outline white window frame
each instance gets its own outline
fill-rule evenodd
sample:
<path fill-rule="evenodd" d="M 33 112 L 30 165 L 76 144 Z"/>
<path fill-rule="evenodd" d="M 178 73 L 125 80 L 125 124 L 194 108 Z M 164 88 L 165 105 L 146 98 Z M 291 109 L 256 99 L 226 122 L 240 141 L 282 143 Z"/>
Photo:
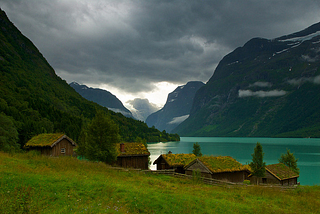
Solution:
<path fill-rule="evenodd" d="M 61 148 L 61 153 L 64 154 L 66 153 L 66 149 L 65 148 Z"/>

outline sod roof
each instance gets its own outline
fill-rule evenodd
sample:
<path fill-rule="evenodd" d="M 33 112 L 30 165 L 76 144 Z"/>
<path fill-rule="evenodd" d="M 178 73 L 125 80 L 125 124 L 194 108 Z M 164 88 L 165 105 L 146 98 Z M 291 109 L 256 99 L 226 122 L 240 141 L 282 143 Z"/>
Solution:
<path fill-rule="evenodd" d="M 146 147 L 143 143 L 123 143 L 124 145 L 124 152 L 120 152 L 120 144 L 122 143 L 118 143 L 116 148 L 119 155 L 117 156 L 131 156 L 148 155 L 149 157 L 150 153 Z"/>
<path fill-rule="evenodd" d="M 192 161 L 196 159 L 196 156 L 193 154 L 162 154 L 158 159 L 154 161 L 154 164 L 157 164 L 158 162 L 162 158 L 166 161 L 168 165 L 173 167 L 174 166 L 184 166 L 188 164 Z"/>
<path fill-rule="evenodd" d="M 52 147 L 57 143 L 66 138 L 67 139 L 75 146 L 76 145 L 75 142 L 74 142 L 64 134 L 62 133 L 51 133 L 49 134 L 40 134 L 36 136 L 35 136 L 28 141 L 25 146 L 28 147 L 43 147 L 48 146 Z"/>
<path fill-rule="evenodd" d="M 248 167 L 244 165 L 243 165 L 231 157 L 229 156 L 203 156 L 198 158 L 198 160 L 202 162 L 211 172 L 215 173 L 228 172 L 232 172 L 239 171 L 248 170 Z"/>
<path fill-rule="evenodd" d="M 282 163 L 278 163 L 278 164 L 267 165 L 266 168 L 267 171 L 276 177 L 280 180 L 285 180 L 290 178 L 299 177 L 299 174 L 293 171 L 287 166 Z"/>

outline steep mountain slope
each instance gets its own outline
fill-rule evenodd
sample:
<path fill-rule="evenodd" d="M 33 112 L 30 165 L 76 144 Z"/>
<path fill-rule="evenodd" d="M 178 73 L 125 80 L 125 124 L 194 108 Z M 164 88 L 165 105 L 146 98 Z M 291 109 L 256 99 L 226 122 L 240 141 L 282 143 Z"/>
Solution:
<path fill-rule="evenodd" d="M 249 41 L 242 47 L 236 49 L 221 60 L 209 82 L 197 92 L 189 118 L 178 126 L 174 131 L 184 136 L 262 136 L 269 137 L 273 136 L 286 137 L 320 137 L 320 35 L 320 22 L 300 32 L 270 40 L 261 38 L 255 38 Z"/>
<path fill-rule="evenodd" d="M 76 90 L 77 94 L 78 93 L 83 97 L 90 101 L 92 101 L 113 111 L 116 112 L 120 113 L 127 117 L 132 117 L 132 115 L 130 111 L 126 108 L 124 106 L 120 100 L 114 95 L 108 91 L 102 89 L 96 88 L 87 87 L 86 85 L 81 85 L 75 82 L 73 82 L 69 84 L 69 85 Z"/>
<path fill-rule="evenodd" d="M 38 50 L 29 39 L 22 35 L 20 31 L 12 24 L 4 12 L 0 8 L 0 113 L 6 116 L 2 118 L 11 118 L 19 134 L 19 142 L 22 147 L 32 136 L 40 133 L 51 132 L 63 132 L 73 139 L 77 140 L 83 124 L 87 123 L 90 119 L 94 117 L 96 110 L 103 110 L 119 125 L 120 133 L 123 141 L 133 141 L 139 138 L 146 139 L 151 142 L 158 141 L 165 141 L 175 139 L 179 136 L 165 135 L 158 130 L 150 128 L 144 123 L 107 110 L 107 109 L 87 100 L 82 97 L 71 87 L 66 82 L 56 75 L 53 69 Z"/>
<path fill-rule="evenodd" d="M 149 127 L 154 126 L 160 130 L 166 130 L 166 132 L 170 133 L 172 129 L 173 129 L 189 116 L 195 94 L 200 87 L 204 86 L 204 83 L 197 81 L 191 81 L 185 85 L 177 87 L 174 91 L 169 94 L 166 103 L 164 107 L 158 111 L 150 115 L 146 120 L 146 122 Z"/>

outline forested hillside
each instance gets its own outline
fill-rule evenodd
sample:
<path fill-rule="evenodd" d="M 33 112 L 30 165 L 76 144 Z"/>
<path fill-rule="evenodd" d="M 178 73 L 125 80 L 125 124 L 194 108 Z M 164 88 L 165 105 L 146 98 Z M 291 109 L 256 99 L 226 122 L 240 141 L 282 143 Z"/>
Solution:
<path fill-rule="evenodd" d="M 0 109 L 1 115 L 0 119 L 12 122 L 10 126 L 18 132 L 18 142 L 22 146 L 33 136 L 40 133 L 51 132 L 63 132 L 76 141 L 83 126 L 93 118 L 97 110 L 102 110 L 108 113 L 114 121 L 118 124 L 122 140 L 127 141 L 134 141 L 138 138 L 145 139 L 148 141 L 158 141 L 177 140 L 180 138 L 176 135 L 169 135 L 152 128 L 148 128 L 146 124 L 140 121 L 125 117 L 119 113 L 115 113 L 83 98 L 63 80 L 55 74 L 55 72 L 42 55 L 29 39 L 22 35 L 20 31 L 10 22 L 4 11 L 0 10 Z M 15 138 L 15 132 L 6 130 L 9 128 L 3 126 L 0 131 L 2 143 L 9 139 Z"/>

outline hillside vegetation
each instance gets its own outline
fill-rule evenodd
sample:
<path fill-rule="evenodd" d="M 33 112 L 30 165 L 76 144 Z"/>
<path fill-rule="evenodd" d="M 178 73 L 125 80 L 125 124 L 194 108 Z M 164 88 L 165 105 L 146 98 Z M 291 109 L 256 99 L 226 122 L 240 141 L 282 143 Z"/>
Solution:
<path fill-rule="evenodd" d="M 120 134 L 123 141 L 134 141 L 138 138 L 145 139 L 150 142 L 174 140 L 179 140 L 179 135 L 170 135 L 155 129 L 149 128 L 145 123 L 126 117 L 119 113 L 115 113 L 83 98 L 71 87 L 63 80 L 55 74 L 55 72 L 42 55 L 29 39 L 22 35 L 20 31 L 9 21 L 4 11 L 0 11 L 0 106 L 1 120 L 5 120 L 6 124 L 12 124 L 10 128 L 18 130 L 18 141 L 21 147 L 33 136 L 40 133 L 63 132 L 76 141 L 84 124 L 85 124 L 93 118 L 97 110 L 101 110 L 109 114 L 111 119 L 119 126 Z M 15 133 L 7 130 L 0 130 L 1 137 L 8 136 L 15 139 Z M 2 146 L 2 137 L 0 143 L 0 150 Z"/>
<path fill-rule="evenodd" d="M 0 213 L 135 213 L 268 213 L 320 213 L 320 186 L 302 186 L 295 189 L 283 190 L 279 188 L 272 188 L 253 186 L 215 186 L 205 185 L 195 181 L 161 175 L 154 175 L 136 172 L 115 171 L 103 163 L 82 161 L 71 157 L 52 158 L 45 156 L 38 156 L 33 153 L 11 155 L 0 152 Z"/>

